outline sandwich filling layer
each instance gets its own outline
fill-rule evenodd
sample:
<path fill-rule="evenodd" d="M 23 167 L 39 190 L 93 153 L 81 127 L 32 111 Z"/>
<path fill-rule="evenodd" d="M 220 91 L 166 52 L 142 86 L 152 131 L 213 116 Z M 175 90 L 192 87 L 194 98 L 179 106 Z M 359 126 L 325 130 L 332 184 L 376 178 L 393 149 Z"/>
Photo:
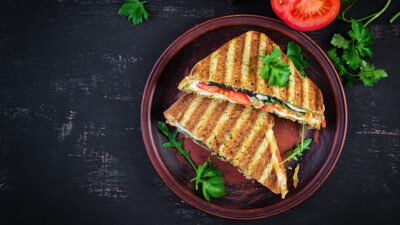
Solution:
<path fill-rule="evenodd" d="M 255 107 L 255 108 L 259 108 L 275 114 L 281 117 L 289 119 L 294 121 L 298 121 L 302 123 L 317 126 L 320 124 L 325 128 L 325 121 L 324 116 L 319 115 L 308 110 L 297 107 L 289 103 L 280 100 L 275 97 L 259 94 L 253 92 L 248 90 L 243 89 L 239 90 L 235 90 L 230 87 L 212 82 L 203 82 L 199 80 L 193 80 L 185 89 L 186 91 L 191 92 L 210 97 L 218 99 L 226 100 L 233 103 L 241 104 L 246 106 L 251 105 Z"/>

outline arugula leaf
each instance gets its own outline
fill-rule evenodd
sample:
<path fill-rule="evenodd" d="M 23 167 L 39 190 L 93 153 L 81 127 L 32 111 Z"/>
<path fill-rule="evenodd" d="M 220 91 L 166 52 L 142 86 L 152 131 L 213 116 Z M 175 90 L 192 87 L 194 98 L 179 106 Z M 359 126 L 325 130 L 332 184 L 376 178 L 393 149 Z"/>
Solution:
<path fill-rule="evenodd" d="M 216 198 L 220 197 L 226 194 L 224 184 L 224 180 L 222 177 L 222 172 L 217 169 L 215 165 L 208 159 L 204 164 L 197 167 L 191 158 L 189 152 L 183 148 L 183 139 L 177 139 L 178 130 L 170 131 L 167 125 L 162 121 L 158 121 L 157 128 L 168 138 L 168 142 L 163 143 L 163 147 L 168 148 L 176 148 L 180 154 L 184 156 L 196 172 L 196 177 L 190 181 L 195 181 L 195 189 L 198 190 L 200 183 L 202 186 L 202 191 L 204 198 L 208 201 L 210 201 L 210 196 Z"/>
<path fill-rule="evenodd" d="M 119 16 L 128 17 L 128 20 L 132 21 L 134 25 L 138 25 L 142 23 L 144 18 L 144 20 L 148 20 L 148 13 L 145 8 L 144 5 L 145 1 L 142 2 L 138 0 L 126 0 L 126 2 L 122 5 L 118 11 Z"/>
<path fill-rule="evenodd" d="M 270 55 L 265 55 L 261 56 L 264 64 L 261 70 L 261 77 L 264 79 L 268 79 L 268 84 L 274 86 L 284 87 L 288 86 L 289 80 L 289 75 L 291 74 L 289 65 L 283 63 L 285 62 L 281 59 L 281 57 L 282 53 L 280 49 L 275 47 L 274 46 L 273 50 Z"/>
<path fill-rule="evenodd" d="M 311 137 L 304 140 L 304 135 L 305 127 L 304 123 L 302 127 L 301 142 L 297 144 L 296 145 L 295 149 L 292 150 L 287 153 L 287 157 L 279 164 L 282 164 L 292 159 L 297 161 L 299 159 L 297 158 L 302 156 L 304 151 L 310 149 L 310 145 L 312 141 Z"/>
<path fill-rule="evenodd" d="M 208 201 L 210 201 L 210 196 L 216 198 L 220 197 L 226 194 L 224 184 L 224 180 L 221 176 L 221 171 L 217 170 L 214 163 L 213 163 L 209 160 L 202 165 L 199 165 L 198 169 L 196 171 L 197 176 L 191 180 L 196 182 L 195 183 L 195 187 L 197 191 L 200 183 L 202 186 L 202 191 L 204 198 Z"/>
<path fill-rule="evenodd" d="M 289 42 L 287 45 L 287 50 L 286 54 L 288 58 L 289 57 L 297 69 L 304 78 L 305 76 L 305 69 L 308 68 L 309 64 L 303 57 L 301 53 L 301 47 L 295 43 L 293 42 Z"/>
<path fill-rule="evenodd" d="M 363 60 L 361 68 L 361 72 L 359 74 L 361 80 L 364 84 L 366 86 L 371 86 L 382 78 L 387 77 L 387 73 L 384 70 L 380 69 L 376 69 L 374 65 L 370 64 Z"/>

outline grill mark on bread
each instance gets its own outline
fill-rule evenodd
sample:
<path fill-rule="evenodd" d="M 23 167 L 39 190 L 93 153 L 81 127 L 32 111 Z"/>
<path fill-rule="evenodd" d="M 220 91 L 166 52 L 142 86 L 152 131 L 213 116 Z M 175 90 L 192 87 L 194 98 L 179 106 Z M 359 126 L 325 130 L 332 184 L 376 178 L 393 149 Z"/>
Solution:
<path fill-rule="evenodd" d="M 263 123 L 262 128 L 261 126 L 257 133 L 254 137 L 250 144 L 241 154 L 240 158 L 238 158 L 238 164 L 240 168 L 248 168 L 249 163 L 250 163 L 253 156 L 256 151 L 260 146 L 266 137 L 266 129 L 267 129 L 269 125 L 267 123 Z M 239 157 L 240 156 L 235 156 L 235 158 Z"/>
<path fill-rule="evenodd" d="M 272 145 L 270 142 L 267 147 L 267 148 L 262 149 L 262 153 L 260 153 L 260 156 L 258 160 L 254 159 L 254 162 L 251 169 L 251 176 L 255 178 L 255 179 L 259 179 L 262 175 L 264 170 L 268 164 L 269 162 L 270 164 L 271 152 Z"/>
<path fill-rule="evenodd" d="M 241 125 L 239 129 L 232 129 L 232 131 L 236 131 L 237 132 L 232 132 L 232 139 L 227 141 L 224 146 L 226 146 L 227 147 L 223 149 L 224 153 L 226 159 L 230 161 L 232 160 L 234 156 L 241 147 L 241 146 L 248 137 L 248 135 L 254 125 L 254 124 L 257 119 L 260 112 L 257 110 L 251 110 L 249 117 L 244 121 L 242 127 Z"/>
<path fill-rule="evenodd" d="M 197 105 L 197 106 L 195 109 L 196 113 L 192 113 L 192 115 L 186 124 L 186 128 L 189 132 L 193 133 L 194 129 L 196 126 L 202 119 L 212 100 L 208 98 L 203 98 Z"/>
<path fill-rule="evenodd" d="M 217 64 L 216 75 L 214 81 L 217 83 L 223 83 L 225 79 L 226 75 L 226 66 L 228 49 L 228 45 L 226 44 L 220 49 L 217 61 L 218 62 Z"/>
<path fill-rule="evenodd" d="M 205 143 L 213 149 L 219 149 L 220 145 L 221 144 L 222 144 L 225 138 L 226 133 L 227 130 L 231 129 L 231 126 L 236 123 L 237 119 L 239 118 L 241 113 L 243 112 L 244 108 L 243 106 L 235 104 L 231 104 L 230 103 L 231 109 L 226 116 L 227 116 L 227 120 L 220 120 L 221 124 L 217 124 L 217 125 L 212 132 L 216 136 L 214 137 L 209 137 Z"/>
<path fill-rule="evenodd" d="M 229 114 L 232 109 L 233 109 L 233 105 L 228 102 L 224 101 L 219 101 L 215 109 L 211 114 L 206 120 L 202 127 L 193 133 L 195 135 L 204 140 L 208 139 L 213 133 L 213 131 L 216 127 L 217 126 L 219 121 L 222 121 L 222 116 L 224 113 Z"/>
<path fill-rule="evenodd" d="M 183 116 L 191 104 L 194 96 L 193 96 L 189 94 L 185 94 L 185 95 L 181 97 L 178 101 L 174 103 L 175 104 L 169 108 L 169 109 L 165 111 L 164 115 L 169 115 L 176 118 L 178 122 L 180 120 L 181 120 Z M 178 107 L 174 107 L 174 105 L 178 105 L 180 106 Z"/>
<path fill-rule="evenodd" d="M 235 48 L 233 65 L 233 69 L 231 75 L 230 83 L 227 84 L 235 86 L 240 86 L 241 82 L 242 72 L 242 63 L 244 51 L 245 43 L 245 39 L 246 35 L 242 35 L 238 37 L 235 44 Z"/>
<path fill-rule="evenodd" d="M 210 103 L 207 108 L 199 122 L 196 125 L 191 132 L 192 134 L 196 135 L 199 130 L 203 127 L 204 123 L 208 120 L 212 113 L 215 113 L 216 107 L 222 103 L 221 101 L 214 101 L 210 99 L 206 98 L 210 101 Z"/>
<path fill-rule="evenodd" d="M 251 111 L 256 110 L 251 107 L 246 107 L 245 109 L 241 108 L 240 116 L 239 114 L 237 118 L 236 119 L 236 115 L 232 114 L 233 116 L 232 121 L 229 121 L 224 125 L 220 131 L 221 134 L 219 143 L 223 143 L 217 147 L 215 150 L 218 154 L 225 156 L 223 150 L 225 147 L 226 143 L 228 143 L 233 137 L 235 131 L 239 130 L 250 115 Z M 217 135 L 217 140 L 219 140 L 219 135 Z"/>
<path fill-rule="evenodd" d="M 216 76 L 217 66 L 219 62 L 218 61 L 218 55 L 220 51 L 221 50 L 218 50 L 214 52 L 210 55 L 210 60 L 209 75 L 210 73 L 209 78 L 210 80 L 214 80 Z"/>
<path fill-rule="evenodd" d="M 183 115 L 179 121 L 178 119 L 179 124 L 182 124 L 180 125 L 185 126 L 186 123 L 191 117 L 197 107 L 204 97 L 200 96 L 197 98 L 193 97 L 190 105 Z"/>
<path fill-rule="evenodd" d="M 206 57 L 197 64 L 194 67 L 191 72 L 191 74 L 196 74 L 196 76 L 203 80 L 205 80 L 209 78 L 209 73 L 210 61 L 210 57 Z"/>
<path fill-rule="evenodd" d="M 228 50 L 227 54 L 226 67 L 224 83 L 228 85 L 230 85 L 233 71 L 233 65 L 235 58 L 235 57 L 236 39 L 233 39 L 232 41 L 228 43 Z"/>
<path fill-rule="evenodd" d="M 250 69 L 251 52 L 252 44 L 254 36 L 252 32 L 248 32 L 244 34 L 246 35 L 245 36 L 244 48 L 242 60 L 241 66 L 242 64 L 241 70 L 240 83 L 243 88 L 249 88 L 250 86 L 250 81 L 249 77 Z"/>
<path fill-rule="evenodd" d="M 248 84 L 251 90 L 255 90 L 257 86 L 257 78 L 259 75 L 259 61 L 262 59 L 258 56 L 260 55 L 259 51 L 260 41 L 260 33 L 253 33 L 252 36 L 251 44 L 250 49 L 250 54 L 249 71 L 247 79 L 249 83 Z M 249 87 L 244 87 L 247 88 Z"/>
<path fill-rule="evenodd" d="M 257 119 L 249 132 L 247 137 L 246 138 L 243 142 L 239 149 L 238 149 L 233 157 L 233 161 L 234 165 L 239 165 L 240 160 L 241 160 L 244 153 L 254 141 L 259 133 L 260 130 L 264 131 L 268 127 L 266 123 L 268 115 L 265 111 L 261 111 L 258 115 Z"/>

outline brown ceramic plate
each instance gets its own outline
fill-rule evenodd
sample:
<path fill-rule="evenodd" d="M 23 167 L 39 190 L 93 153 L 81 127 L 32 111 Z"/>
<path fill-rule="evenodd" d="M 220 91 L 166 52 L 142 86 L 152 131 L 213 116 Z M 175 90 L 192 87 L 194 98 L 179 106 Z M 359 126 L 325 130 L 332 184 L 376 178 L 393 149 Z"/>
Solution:
<path fill-rule="evenodd" d="M 319 188 L 335 166 L 343 146 L 347 127 L 347 108 L 343 88 L 336 72 L 324 52 L 306 35 L 292 29 L 280 22 L 266 17 L 251 15 L 233 15 L 210 20 L 191 29 L 174 41 L 164 52 L 155 64 L 147 82 L 142 100 L 141 117 L 142 134 L 147 152 L 154 167 L 163 180 L 180 198 L 197 208 L 212 214 L 222 217 L 236 219 L 254 219 L 266 217 L 283 212 L 302 202 Z M 164 119 L 162 113 L 183 94 L 177 89 L 178 82 L 188 73 L 195 63 L 215 50 L 224 43 L 249 30 L 254 30 L 263 32 L 285 49 L 287 42 L 294 41 L 302 47 L 304 56 L 310 64 L 307 74 L 317 85 L 322 90 L 326 111 L 327 127 L 317 133 L 312 130 L 307 131 L 307 136 L 314 137 L 311 151 L 307 152 L 300 161 L 299 183 L 296 189 L 292 186 L 293 170 L 287 169 L 289 193 L 284 200 L 256 182 L 246 179 L 231 165 L 211 156 L 211 159 L 224 174 L 227 194 L 223 197 L 208 202 L 203 199 L 200 193 L 194 190 L 194 185 L 190 180 L 196 175 L 182 156 L 177 154 L 175 149 L 163 149 L 162 144 L 167 139 L 156 129 L 156 122 Z M 283 155 L 299 141 L 299 124 L 277 118 L 274 129 L 278 144 Z M 183 146 L 191 152 L 191 156 L 197 164 L 204 162 L 211 154 L 206 150 L 186 138 Z"/>

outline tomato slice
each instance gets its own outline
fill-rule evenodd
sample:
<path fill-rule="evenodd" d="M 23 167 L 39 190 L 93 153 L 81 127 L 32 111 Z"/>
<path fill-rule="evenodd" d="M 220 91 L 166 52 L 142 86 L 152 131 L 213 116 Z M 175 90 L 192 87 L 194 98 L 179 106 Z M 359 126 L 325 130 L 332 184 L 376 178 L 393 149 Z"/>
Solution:
<path fill-rule="evenodd" d="M 312 31 L 320 29 L 324 27 L 330 23 L 335 19 L 339 12 L 340 8 L 340 0 L 271 0 L 271 4 L 272 8 L 277 15 L 287 24 L 291 27 L 297 30 L 302 31 Z"/>
<path fill-rule="evenodd" d="M 199 82 L 197 85 L 197 87 L 208 92 L 213 93 L 217 93 L 221 94 L 225 96 L 232 101 L 239 104 L 245 105 L 247 106 L 251 104 L 251 100 L 250 98 L 247 94 L 230 90 L 209 85 L 203 82 Z"/>
<path fill-rule="evenodd" d="M 251 104 L 251 100 L 249 96 L 247 94 L 233 91 L 229 91 L 229 94 L 227 96 L 229 99 L 239 104 L 245 105 L 247 106 Z"/>
<path fill-rule="evenodd" d="M 321 122 L 321 124 L 322 128 L 326 128 L 326 121 L 324 116 Z"/>
<path fill-rule="evenodd" d="M 218 93 L 219 89 L 220 89 L 222 88 L 217 88 L 219 87 L 209 85 L 203 82 L 199 82 L 196 86 L 201 89 L 211 93 Z"/>

